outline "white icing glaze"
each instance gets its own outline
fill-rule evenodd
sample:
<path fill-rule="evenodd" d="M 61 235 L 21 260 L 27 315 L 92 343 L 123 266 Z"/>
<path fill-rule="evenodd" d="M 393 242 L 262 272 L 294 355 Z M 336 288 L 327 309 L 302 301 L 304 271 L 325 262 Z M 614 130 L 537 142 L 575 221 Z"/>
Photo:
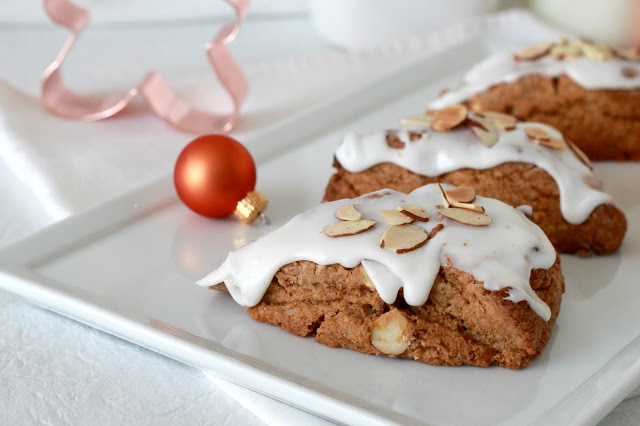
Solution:
<path fill-rule="evenodd" d="M 514 61 L 512 52 L 501 52 L 493 55 L 471 68 L 463 78 L 462 82 L 458 87 L 448 91 L 430 103 L 428 108 L 441 109 L 447 106 L 463 102 L 492 86 L 504 82 L 513 82 L 526 75 L 535 74 L 541 74 L 551 77 L 558 77 L 564 73 L 578 84 L 587 89 L 630 89 L 640 87 L 640 62 L 615 58 L 605 61 L 597 61 L 582 57 L 572 60 L 558 60 L 549 55 L 534 61 Z M 622 68 L 632 68 L 637 72 L 637 76 L 632 78 L 625 77 L 622 72 Z"/>
<path fill-rule="evenodd" d="M 569 223 L 578 224 L 584 222 L 598 205 L 613 202 L 609 195 L 590 186 L 586 182 L 598 181 L 591 171 L 573 153 L 569 148 L 555 150 L 533 143 L 525 133 L 525 129 L 530 126 L 541 127 L 554 138 L 562 139 L 562 135 L 552 127 L 541 123 L 528 123 L 520 122 L 512 131 L 499 131 L 499 141 L 489 149 L 467 128 L 441 132 L 429 129 L 419 140 L 410 141 L 408 131 L 418 129 L 414 127 L 392 132 L 405 144 L 404 148 L 398 149 L 390 148 L 386 142 L 386 130 L 363 135 L 354 132 L 348 133 L 334 155 L 344 169 L 355 173 L 363 171 L 377 164 L 391 162 L 418 174 L 426 176 L 436 176 L 463 168 L 486 169 L 508 162 L 521 162 L 534 164 L 548 172 L 558 184 L 560 196 L 560 206 L 563 216 Z"/>
<path fill-rule="evenodd" d="M 521 212 L 497 200 L 477 196 L 475 203 L 483 206 L 492 220 L 491 225 L 478 227 L 462 224 L 447 218 L 438 221 L 436 206 L 441 203 L 440 191 L 436 185 L 428 185 L 406 194 L 386 189 L 373 193 L 385 195 L 376 199 L 367 195 L 351 200 L 346 199 L 322 204 L 295 217 L 282 227 L 237 250 L 230 253 L 222 265 L 197 283 L 207 287 L 224 281 L 235 301 L 244 306 L 252 306 L 259 303 L 277 270 L 284 265 L 298 260 L 308 260 L 322 265 L 339 264 L 351 269 L 364 261 L 364 266 L 382 299 L 388 303 L 394 303 L 399 287 L 403 287 L 404 298 L 409 305 L 417 306 L 425 303 L 440 267 L 450 262 L 456 267 L 473 275 L 487 290 L 495 291 L 510 287 L 508 299 L 518 302 L 524 299 L 543 320 L 550 319 L 550 309 L 530 287 L 529 280 L 531 269 L 552 267 L 556 259 L 556 251 L 540 228 L 525 218 Z M 433 216 L 430 221 L 413 223 L 429 232 L 436 224 L 443 223 L 445 227 L 422 247 L 407 253 L 399 254 L 380 248 L 380 238 L 387 226 L 379 211 L 393 209 L 400 205 L 418 205 Z M 338 208 L 353 202 L 364 218 L 377 220 L 377 224 L 370 230 L 357 235 L 335 238 L 328 237 L 322 232 L 325 226 L 336 221 L 334 213 Z"/>

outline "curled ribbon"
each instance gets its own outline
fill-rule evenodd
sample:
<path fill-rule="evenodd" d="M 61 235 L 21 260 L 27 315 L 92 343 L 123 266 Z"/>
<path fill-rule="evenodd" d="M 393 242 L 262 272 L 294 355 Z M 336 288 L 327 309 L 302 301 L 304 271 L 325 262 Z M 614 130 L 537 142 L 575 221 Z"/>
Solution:
<path fill-rule="evenodd" d="M 64 118 L 87 121 L 94 121 L 113 116 L 124 109 L 137 94 L 141 95 L 153 112 L 170 126 L 185 133 L 204 134 L 229 131 L 234 127 L 240 107 L 246 97 L 248 90 L 246 78 L 226 47 L 228 43 L 235 39 L 241 23 L 249 7 L 250 0 L 224 0 L 233 7 L 236 17 L 235 23 L 222 28 L 212 42 L 205 44 L 205 51 L 218 79 L 232 99 L 233 111 L 230 115 L 216 115 L 194 108 L 187 102 L 177 97 L 160 74 L 154 71 L 148 74 L 139 85 L 127 91 L 124 95 L 90 96 L 80 96 L 68 89 L 61 76 L 61 67 L 67 54 L 81 31 L 89 21 L 90 13 L 68 0 L 44 0 L 44 7 L 51 20 L 72 31 L 55 60 L 48 66 L 43 75 L 42 92 L 42 102 L 49 111 Z"/>

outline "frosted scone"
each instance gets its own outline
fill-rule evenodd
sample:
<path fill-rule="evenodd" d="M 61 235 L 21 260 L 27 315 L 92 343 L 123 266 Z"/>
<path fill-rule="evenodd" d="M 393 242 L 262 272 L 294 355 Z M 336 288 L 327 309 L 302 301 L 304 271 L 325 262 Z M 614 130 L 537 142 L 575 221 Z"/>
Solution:
<path fill-rule="evenodd" d="M 464 77 L 460 86 L 445 93 L 430 104 L 429 108 L 440 109 L 453 104 L 465 103 L 473 110 L 487 110 L 509 113 L 522 120 L 543 122 L 553 126 L 574 142 L 593 160 L 640 160 L 640 49 L 620 49 L 583 40 L 572 41 L 564 39 L 558 42 L 541 43 L 527 48 L 517 53 L 507 52 L 495 54 L 472 68 Z"/>
<path fill-rule="evenodd" d="M 327 185 L 324 200 L 331 201 L 343 198 L 351 198 L 383 188 L 389 188 L 403 192 L 409 192 L 423 185 L 439 181 L 459 186 L 472 186 L 479 195 L 500 199 L 513 207 L 530 206 L 532 220 L 542 228 L 558 251 L 583 255 L 611 253 L 620 246 L 626 230 L 626 219 L 607 194 L 601 191 L 601 185 L 592 172 L 590 160 L 575 145 L 550 126 L 539 123 L 521 122 L 506 114 L 491 112 L 469 112 L 463 105 L 454 105 L 429 115 L 407 118 L 403 130 L 375 132 L 368 134 L 349 133 L 336 151 L 334 163 L 336 171 Z"/>
<path fill-rule="evenodd" d="M 445 192 L 434 184 L 422 187 L 409 194 L 383 190 L 352 199 L 325 203 L 297 216 L 277 230 L 229 254 L 223 264 L 200 281 L 198 285 L 227 290 L 238 304 L 249 307 L 248 312 L 254 319 L 278 326 L 298 336 L 315 336 L 315 340 L 331 347 L 349 348 L 363 353 L 405 358 L 433 365 L 501 366 L 515 369 L 528 365 L 546 344 L 559 311 L 564 284 L 559 258 L 541 229 L 526 218 L 523 213 L 497 200 L 480 197 L 470 198 L 454 207 L 449 202 L 465 191 L 444 185 Z"/>

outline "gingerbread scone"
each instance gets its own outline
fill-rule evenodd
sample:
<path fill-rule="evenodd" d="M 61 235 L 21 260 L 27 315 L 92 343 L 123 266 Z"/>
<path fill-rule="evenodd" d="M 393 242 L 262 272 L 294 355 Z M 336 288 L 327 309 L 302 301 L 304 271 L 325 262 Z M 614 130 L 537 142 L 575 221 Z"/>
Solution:
<path fill-rule="evenodd" d="M 626 229 L 626 220 L 622 211 L 615 206 L 610 196 L 601 191 L 601 185 L 592 172 L 589 160 L 580 150 L 556 130 L 545 124 L 520 122 L 511 116 L 495 112 L 471 113 L 463 105 L 455 105 L 427 115 L 405 119 L 405 129 L 394 131 L 381 131 L 363 135 L 352 133 L 348 134 L 336 151 L 334 163 L 336 171 L 327 185 L 324 201 L 353 197 L 384 188 L 407 192 L 429 183 L 444 182 L 459 186 L 471 186 L 480 195 L 499 199 L 515 207 L 525 205 L 532 207 L 532 220 L 542 228 L 559 252 L 583 255 L 611 253 L 621 245 Z"/>
<path fill-rule="evenodd" d="M 220 267 L 197 283 L 202 286 L 227 290 L 240 305 L 249 307 L 248 312 L 254 319 L 276 325 L 298 336 L 315 336 L 316 341 L 332 347 L 350 348 L 363 353 L 405 358 L 434 365 L 502 366 L 515 369 L 528 365 L 546 344 L 559 311 L 564 285 L 559 259 L 553 247 L 540 228 L 531 222 L 519 211 L 497 200 L 477 196 L 453 208 L 442 205 L 459 191 L 446 185 L 447 195 L 436 185 L 429 185 L 407 194 L 389 190 L 382 190 L 354 199 L 325 203 L 297 216 L 277 230 L 231 253 Z"/>
<path fill-rule="evenodd" d="M 576 144 L 593 160 L 640 160 L 640 48 L 620 49 L 583 40 L 562 40 L 556 42 L 540 43 L 516 53 L 506 52 L 495 54 L 472 68 L 464 77 L 460 86 L 446 92 L 430 104 L 428 108 L 441 109 L 452 104 L 465 103 L 473 110 L 497 111 L 511 114 L 522 120 L 543 122 L 555 127 Z"/>

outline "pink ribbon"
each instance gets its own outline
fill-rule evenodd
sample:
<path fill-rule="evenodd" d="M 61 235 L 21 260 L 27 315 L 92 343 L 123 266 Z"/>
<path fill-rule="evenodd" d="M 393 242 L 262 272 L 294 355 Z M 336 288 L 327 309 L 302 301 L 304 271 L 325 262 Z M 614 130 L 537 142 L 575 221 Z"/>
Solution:
<path fill-rule="evenodd" d="M 139 85 L 127 91 L 124 95 L 90 96 L 80 96 L 69 90 L 61 77 L 61 68 L 65 58 L 81 31 L 88 22 L 90 15 L 88 11 L 67 0 L 44 0 L 44 8 L 53 22 L 68 29 L 72 32 L 55 60 L 48 66 L 44 73 L 42 87 L 42 101 L 47 109 L 58 116 L 74 120 L 93 121 L 113 116 L 124 109 L 137 94 L 141 95 L 153 112 L 170 126 L 185 133 L 204 134 L 229 131 L 234 127 L 240 107 L 246 97 L 248 90 L 246 78 L 226 47 L 228 43 L 235 39 L 241 23 L 249 7 L 250 0 L 224 0 L 233 7 L 236 17 L 235 23 L 223 27 L 212 42 L 205 45 L 206 53 L 218 79 L 232 99 L 233 111 L 230 115 L 217 115 L 196 109 L 187 102 L 176 96 L 162 76 L 156 72 L 149 73 Z"/>

